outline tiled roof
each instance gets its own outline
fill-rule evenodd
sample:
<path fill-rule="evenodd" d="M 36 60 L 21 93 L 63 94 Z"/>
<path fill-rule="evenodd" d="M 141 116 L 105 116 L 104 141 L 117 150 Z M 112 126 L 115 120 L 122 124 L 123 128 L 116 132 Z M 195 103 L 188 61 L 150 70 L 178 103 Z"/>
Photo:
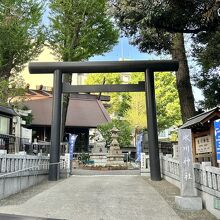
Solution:
<path fill-rule="evenodd" d="M 75 97 L 71 94 L 71 100 L 70 98 L 69 103 L 67 115 L 66 126 L 77 127 L 87 127 L 94 128 L 101 124 L 107 123 L 111 120 L 108 114 L 101 101 L 93 96 L 87 95 L 82 95 L 76 94 Z M 28 108 L 32 110 L 33 118 L 32 125 L 41 125 L 49 126 L 51 125 L 52 111 L 52 97 L 48 97 L 43 99 L 31 100 L 25 102 L 25 104 Z"/>
<path fill-rule="evenodd" d="M 15 111 L 12 109 L 7 107 L 1 106 L 0 107 L 0 113 L 2 113 L 8 115 L 13 116 L 17 115 Z"/>
<path fill-rule="evenodd" d="M 219 107 L 216 107 L 210 110 L 195 116 L 187 120 L 188 121 L 179 128 L 191 128 L 193 126 L 197 125 L 197 124 L 206 122 L 211 116 L 215 113 L 219 113 L 220 115 L 220 111 Z"/>

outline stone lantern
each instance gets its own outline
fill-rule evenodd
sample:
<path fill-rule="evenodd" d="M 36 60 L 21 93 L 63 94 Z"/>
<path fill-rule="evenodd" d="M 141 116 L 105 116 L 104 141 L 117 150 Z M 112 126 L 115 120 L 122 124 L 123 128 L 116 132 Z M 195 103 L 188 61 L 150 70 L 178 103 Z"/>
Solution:
<path fill-rule="evenodd" d="M 111 133 L 112 141 L 110 145 L 110 148 L 107 155 L 107 165 L 110 166 L 117 166 L 124 165 L 124 155 L 123 155 L 119 145 L 118 140 L 117 142 L 118 134 L 119 130 L 115 127 L 114 126 L 111 130 Z"/>

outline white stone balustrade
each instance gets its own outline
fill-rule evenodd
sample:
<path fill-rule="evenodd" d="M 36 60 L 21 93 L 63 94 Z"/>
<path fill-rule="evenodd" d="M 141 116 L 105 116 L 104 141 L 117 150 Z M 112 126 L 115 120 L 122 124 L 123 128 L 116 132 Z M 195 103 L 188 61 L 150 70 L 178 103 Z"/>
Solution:
<path fill-rule="evenodd" d="M 10 173 L 22 170 L 42 170 L 44 171 L 49 169 L 49 157 L 47 156 L 39 156 L 29 155 L 9 154 L 0 154 L 0 173 L 2 174 L 6 173 Z M 67 165 L 66 162 L 66 161 L 64 156 L 61 156 L 60 161 L 60 169 L 65 169 Z"/>
<path fill-rule="evenodd" d="M 198 163 L 194 163 L 195 186 L 198 189 L 212 195 L 220 198 L 220 168 L 216 167 L 208 166 L 202 166 L 204 165 Z M 160 157 L 161 163 L 161 173 L 165 176 L 167 176 L 178 181 L 180 181 L 180 172 L 179 161 L 171 157 L 169 156 L 171 155 L 165 156 L 161 155 Z M 141 167 L 141 172 L 145 172 L 143 173 L 150 172 L 149 159 L 149 155 L 145 155 L 145 162 L 141 164 L 143 165 L 143 164 L 147 167 Z"/>
<path fill-rule="evenodd" d="M 209 166 L 204 166 L 201 164 L 194 163 L 195 183 L 195 185 L 199 190 L 204 191 L 214 196 L 219 197 L 220 197 L 220 168 Z"/>
<path fill-rule="evenodd" d="M 45 156 L 38 156 L 26 155 L 8 154 L 0 154 L 0 173 L 9 173 L 14 172 L 25 169 L 30 168 L 30 170 L 47 170 L 49 165 L 49 157 Z"/>
<path fill-rule="evenodd" d="M 172 158 L 170 155 L 166 156 L 161 155 L 160 157 L 161 163 L 161 172 L 162 174 L 179 181 L 180 179 L 180 172 L 179 161 L 176 161 L 178 160 Z"/>

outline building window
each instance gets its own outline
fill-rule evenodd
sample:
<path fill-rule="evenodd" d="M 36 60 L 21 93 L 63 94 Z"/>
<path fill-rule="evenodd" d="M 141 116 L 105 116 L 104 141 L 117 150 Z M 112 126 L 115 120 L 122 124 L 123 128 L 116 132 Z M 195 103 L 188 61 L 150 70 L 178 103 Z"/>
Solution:
<path fill-rule="evenodd" d="M 0 134 L 4 134 L 8 135 L 10 132 L 10 118 L 0 116 Z"/>

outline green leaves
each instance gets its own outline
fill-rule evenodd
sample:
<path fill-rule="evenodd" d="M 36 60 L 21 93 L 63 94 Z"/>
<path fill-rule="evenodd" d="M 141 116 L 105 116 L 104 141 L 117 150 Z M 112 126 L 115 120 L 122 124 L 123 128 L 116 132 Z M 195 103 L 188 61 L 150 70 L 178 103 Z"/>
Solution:
<path fill-rule="evenodd" d="M 22 77 L 15 75 L 17 76 L 10 77 L 10 80 L 6 79 L 2 80 L 0 80 L 0 105 L 14 107 L 20 105 L 24 99 L 25 91 L 24 86 L 24 82 Z"/>
<path fill-rule="evenodd" d="M 182 122 L 181 120 L 180 107 L 176 85 L 175 75 L 172 74 L 174 73 L 168 72 L 163 72 L 159 73 L 155 73 L 155 87 L 156 99 L 157 107 L 158 127 L 158 131 L 162 131 L 173 126 L 177 126 L 181 124 Z"/>
<path fill-rule="evenodd" d="M 197 61 L 201 66 L 201 70 L 196 73 L 194 77 L 196 86 L 202 90 L 204 96 L 204 100 L 199 103 L 201 107 L 208 108 L 212 108 L 220 104 L 220 73 L 219 75 L 220 67 L 220 32 L 218 31 L 212 33 L 204 32 L 194 37 L 195 46 L 194 47 L 194 56 L 196 57 Z"/>
<path fill-rule="evenodd" d="M 111 135 L 111 130 L 114 126 L 115 127 L 119 130 L 118 136 L 119 136 L 117 140 L 118 140 L 120 148 L 121 147 L 126 147 L 130 146 L 131 142 L 131 127 L 129 123 L 126 121 L 113 119 L 110 123 L 99 126 L 98 129 L 101 133 L 106 141 L 107 145 L 111 145 L 110 144 L 112 140 Z"/>
<path fill-rule="evenodd" d="M 164 72 L 160 73 L 155 73 L 155 82 L 157 110 L 158 128 L 160 132 L 172 126 L 177 126 L 181 124 L 180 106 L 179 104 L 178 93 L 176 88 L 176 84 L 175 75 L 169 72 Z M 107 110 L 111 113 L 113 113 L 118 116 L 124 117 L 124 122 L 126 121 L 133 127 L 140 126 L 138 127 L 144 128 L 147 126 L 146 117 L 146 103 L 145 92 L 141 93 L 108 93 L 111 97 L 111 107 Z M 120 74 L 116 73 L 111 73 L 109 74 L 90 74 L 86 80 L 86 84 L 102 84 L 105 77 L 106 84 L 112 84 L 121 83 Z M 131 73 L 130 84 L 136 84 L 140 81 L 144 81 L 144 73 Z"/>
<path fill-rule="evenodd" d="M 37 1 L 31 0 L 27 1 L 21 0 L 12 1 L 8 0 L 2 0 L 0 6 L 0 78 L 4 78 L 7 79 L 16 72 L 20 71 L 23 67 L 25 63 L 34 58 L 41 52 L 43 46 L 44 40 L 44 30 L 41 24 L 42 10 L 42 4 Z"/>
<path fill-rule="evenodd" d="M 156 103 L 157 113 L 158 131 L 162 131 L 172 126 L 176 126 L 181 124 L 180 108 L 177 90 L 176 88 L 175 75 L 169 72 L 155 73 L 155 85 Z M 130 108 L 127 113 L 126 118 L 130 123 L 134 127 L 138 126 L 142 128 L 147 127 L 146 116 L 146 106 L 145 102 L 146 98 L 144 93 L 131 93 L 131 99 Z M 144 81 L 144 73 L 131 73 L 131 83 L 138 83 L 138 81 Z"/>
<path fill-rule="evenodd" d="M 110 17 L 107 13 L 107 6 L 105 0 L 94 0 L 90 1 L 84 0 L 68 0 L 64 1 L 56 0 L 50 4 L 51 13 L 50 17 L 51 21 L 50 30 L 50 34 L 48 40 L 51 46 L 55 53 L 59 55 L 62 60 L 67 61 L 73 61 L 86 60 L 91 57 L 95 55 L 100 55 L 112 49 L 113 45 L 117 43 L 118 36 L 118 30 L 114 25 Z"/>
<path fill-rule="evenodd" d="M 111 97 L 110 100 L 110 104 L 111 106 L 107 109 L 110 114 L 114 114 L 115 117 L 119 118 L 124 116 L 130 107 L 130 96 L 129 94 L 124 92 L 125 93 L 102 93 L 108 95 Z M 109 73 L 105 74 L 101 73 L 96 73 L 98 74 L 89 74 L 85 82 L 85 83 L 89 85 L 98 84 L 103 84 L 103 80 L 105 79 L 105 84 L 120 84 L 122 83 L 121 76 L 119 73 Z"/>
<path fill-rule="evenodd" d="M 126 0 L 121 1 L 117 0 L 112 0 L 110 1 L 114 9 L 114 13 L 121 27 L 123 27 L 129 35 L 133 35 L 139 30 L 143 29 L 144 26 L 150 28 L 154 28 L 157 30 L 165 31 L 171 33 L 198 33 L 202 31 L 215 31 L 219 24 L 217 10 L 219 7 L 218 1 L 212 0 L 198 0 L 190 1 L 162 0 L 158 1 L 152 0 L 140 0 L 136 1 Z"/>

